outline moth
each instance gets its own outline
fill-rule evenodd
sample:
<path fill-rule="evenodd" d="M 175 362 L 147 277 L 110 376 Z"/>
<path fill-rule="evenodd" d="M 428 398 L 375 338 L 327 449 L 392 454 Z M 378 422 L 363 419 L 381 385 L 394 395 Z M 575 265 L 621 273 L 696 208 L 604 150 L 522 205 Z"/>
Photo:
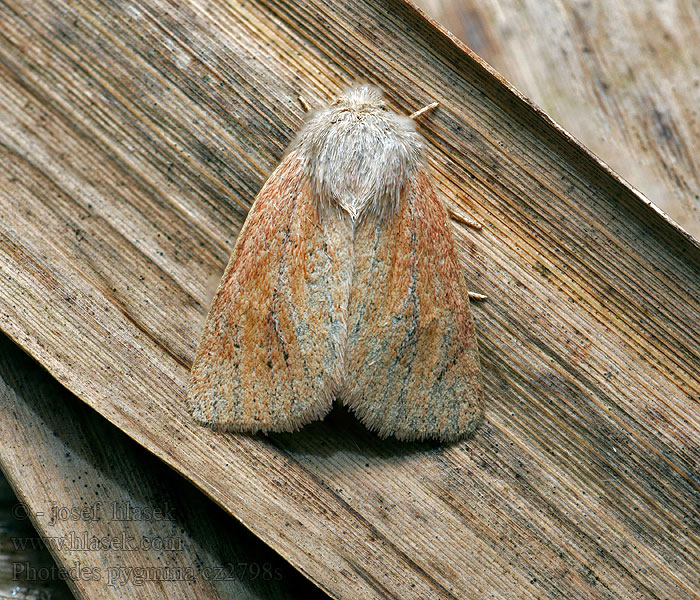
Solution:
<path fill-rule="evenodd" d="M 260 191 L 241 230 L 211 306 L 195 356 L 188 388 L 188 404 L 195 420 L 218 430 L 256 433 L 293 431 L 328 414 L 335 398 L 347 405 L 370 430 L 404 440 L 436 439 L 450 442 L 469 434 L 483 416 L 482 383 L 476 339 L 464 274 L 459 265 L 446 209 L 437 196 L 426 161 L 424 142 L 411 118 L 391 112 L 379 88 L 359 84 L 346 90 L 337 100 L 310 115 L 284 157 Z"/>

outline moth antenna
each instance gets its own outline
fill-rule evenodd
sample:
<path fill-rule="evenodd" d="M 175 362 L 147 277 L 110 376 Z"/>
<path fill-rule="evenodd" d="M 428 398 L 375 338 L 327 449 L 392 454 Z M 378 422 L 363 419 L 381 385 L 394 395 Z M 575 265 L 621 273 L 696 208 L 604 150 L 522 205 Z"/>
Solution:
<path fill-rule="evenodd" d="M 451 217 L 468 226 L 478 230 L 482 229 L 482 224 L 468 216 L 459 214 L 452 210 L 448 206 L 448 211 Z M 409 116 L 410 119 L 414 120 L 439 106 L 439 102 L 435 101 L 416 111 Z"/>
<path fill-rule="evenodd" d="M 468 216 L 459 214 L 448 208 L 448 211 L 451 217 L 468 226 L 478 230 L 482 229 L 482 224 Z M 414 120 L 439 106 L 439 102 L 435 101 L 416 111 L 409 116 L 410 119 Z"/>
<path fill-rule="evenodd" d="M 411 114 L 409 118 L 413 120 L 434 109 L 438 107 L 439 103 L 436 101 L 427 105 Z"/>
<path fill-rule="evenodd" d="M 487 300 L 488 296 L 474 292 L 468 291 L 468 296 L 470 300 L 483 301 Z"/>

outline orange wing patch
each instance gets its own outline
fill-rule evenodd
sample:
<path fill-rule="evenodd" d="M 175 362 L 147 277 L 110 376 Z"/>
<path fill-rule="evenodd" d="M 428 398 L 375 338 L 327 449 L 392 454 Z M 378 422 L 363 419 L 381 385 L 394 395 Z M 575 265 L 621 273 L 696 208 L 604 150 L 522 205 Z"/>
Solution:
<path fill-rule="evenodd" d="M 400 439 L 437 438 L 443 440 L 454 440 L 466 435 L 477 426 L 483 415 L 482 386 L 477 347 L 465 280 L 458 263 L 445 208 L 437 198 L 426 169 L 422 167 L 414 176 L 396 214 L 383 222 L 369 215 L 357 224 L 354 239 L 354 270 L 348 313 L 346 376 L 341 396 L 366 426 L 384 436 L 393 435 Z"/>
<path fill-rule="evenodd" d="M 237 431 L 290 431 L 324 416 L 331 407 L 334 393 L 341 379 L 346 327 L 345 319 L 351 280 L 352 225 L 347 217 L 328 211 L 320 218 L 297 154 L 292 152 L 283 161 L 260 192 L 242 229 L 210 310 L 192 368 L 188 394 L 190 409 L 197 420 L 219 429 Z"/>

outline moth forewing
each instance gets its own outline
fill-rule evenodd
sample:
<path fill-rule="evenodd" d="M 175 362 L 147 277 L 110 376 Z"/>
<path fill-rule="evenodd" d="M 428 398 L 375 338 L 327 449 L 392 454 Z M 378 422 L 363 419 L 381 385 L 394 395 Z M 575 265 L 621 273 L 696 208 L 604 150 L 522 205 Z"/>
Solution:
<path fill-rule="evenodd" d="M 209 312 L 191 371 L 188 393 L 189 403 L 195 419 L 217 429 L 235 431 L 291 431 L 324 416 L 331 408 L 334 389 L 341 374 L 344 343 L 344 317 L 349 287 L 351 224 L 338 213 L 336 221 L 331 214 L 321 223 L 299 155 L 292 151 L 272 175 L 258 195 L 241 231 Z"/>
<path fill-rule="evenodd" d="M 345 400 L 363 422 L 382 436 L 392 435 L 400 439 L 426 439 L 455 440 L 473 431 L 483 416 L 482 386 L 477 347 L 466 284 L 458 262 L 446 212 L 436 195 L 425 165 L 421 164 L 412 176 L 407 191 L 394 218 L 385 222 L 369 219 L 361 221 L 355 234 L 353 280 L 349 306 L 346 375 Z"/>

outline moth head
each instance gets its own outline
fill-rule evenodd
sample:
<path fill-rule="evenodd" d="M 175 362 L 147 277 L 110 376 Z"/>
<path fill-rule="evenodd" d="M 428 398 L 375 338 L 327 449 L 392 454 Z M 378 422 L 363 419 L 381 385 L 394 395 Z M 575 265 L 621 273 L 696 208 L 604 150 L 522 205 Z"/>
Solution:
<path fill-rule="evenodd" d="M 375 86 L 363 84 L 364 85 L 356 85 L 348 88 L 330 105 L 337 109 L 354 113 L 358 115 L 380 111 L 389 111 L 383 94 L 381 90 Z"/>
<path fill-rule="evenodd" d="M 383 93 L 379 88 L 368 84 L 356 84 L 345 89 L 340 96 L 324 108 L 308 113 L 305 120 L 306 128 L 301 132 L 325 132 L 333 137 L 332 130 L 336 133 L 341 133 L 356 128 L 368 130 L 374 130 L 374 135 L 394 138 L 399 142 L 415 144 L 418 139 L 415 124 L 409 117 L 397 114 L 389 108 Z"/>

